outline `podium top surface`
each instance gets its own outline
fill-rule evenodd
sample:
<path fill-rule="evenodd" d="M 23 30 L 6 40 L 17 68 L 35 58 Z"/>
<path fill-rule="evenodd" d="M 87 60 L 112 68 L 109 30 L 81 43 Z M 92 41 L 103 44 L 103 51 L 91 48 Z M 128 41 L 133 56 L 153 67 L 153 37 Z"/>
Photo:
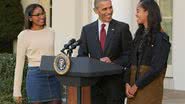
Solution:
<path fill-rule="evenodd" d="M 63 76 L 83 77 L 96 77 L 107 76 L 117 74 L 121 74 L 123 70 L 122 71 L 123 67 L 115 64 L 110 64 L 102 62 L 98 60 L 86 57 L 72 57 L 70 58 L 71 62 L 71 66 L 69 72 Z M 56 73 L 55 72 L 53 64 L 55 57 L 56 56 L 42 56 L 40 68 L 43 71 Z"/>

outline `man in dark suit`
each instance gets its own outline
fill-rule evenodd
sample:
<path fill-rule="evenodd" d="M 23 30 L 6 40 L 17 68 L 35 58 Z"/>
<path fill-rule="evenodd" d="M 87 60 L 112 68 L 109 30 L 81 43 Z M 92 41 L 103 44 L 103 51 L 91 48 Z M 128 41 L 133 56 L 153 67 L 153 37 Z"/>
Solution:
<path fill-rule="evenodd" d="M 95 6 L 94 10 L 96 14 L 98 14 L 99 18 L 98 20 L 94 22 L 83 27 L 81 35 L 81 42 L 80 47 L 78 52 L 78 56 L 84 57 L 90 57 L 108 63 L 114 63 L 124 66 L 122 67 L 126 67 L 128 63 L 128 55 L 130 46 L 132 39 L 131 33 L 130 33 L 128 24 L 114 20 L 112 17 L 113 11 L 112 4 L 111 0 L 95 0 L 94 5 Z M 108 76 L 103 77 L 97 82 L 95 86 L 92 86 L 91 94 L 92 98 L 92 104 L 123 104 L 125 92 L 123 80 L 123 74 L 117 75 Z"/>

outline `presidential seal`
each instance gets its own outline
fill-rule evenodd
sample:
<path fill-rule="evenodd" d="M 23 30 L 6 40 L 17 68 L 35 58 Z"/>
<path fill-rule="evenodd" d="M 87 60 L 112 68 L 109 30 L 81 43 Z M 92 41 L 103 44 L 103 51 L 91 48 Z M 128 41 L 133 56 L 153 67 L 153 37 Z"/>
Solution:
<path fill-rule="evenodd" d="M 58 73 L 60 75 L 64 75 L 65 74 L 69 71 L 70 67 L 70 60 L 68 56 L 63 53 L 61 53 L 57 55 L 54 60 L 54 65 L 53 63 L 54 67 L 54 68 L 57 74 Z"/>

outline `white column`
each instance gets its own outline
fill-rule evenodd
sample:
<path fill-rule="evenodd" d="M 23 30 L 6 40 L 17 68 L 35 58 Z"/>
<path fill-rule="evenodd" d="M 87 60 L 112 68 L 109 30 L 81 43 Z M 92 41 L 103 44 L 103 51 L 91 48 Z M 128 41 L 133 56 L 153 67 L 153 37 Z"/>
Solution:
<path fill-rule="evenodd" d="M 183 0 L 174 0 L 173 3 L 174 3 L 173 10 L 173 35 L 172 56 L 173 70 L 174 82 L 175 86 L 174 84 L 175 89 L 181 90 L 185 90 L 185 83 L 184 85 L 185 79 L 185 44 L 184 46 L 185 42 L 185 12 L 181 11 L 184 9 L 185 9 L 185 5 L 184 7 L 185 1 Z"/>
<path fill-rule="evenodd" d="M 138 3 L 134 0 L 135 1 L 131 0 L 112 0 L 113 9 L 114 13 L 113 14 L 113 18 L 119 21 L 121 21 L 129 24 L 131 32 L 133 33 L 134 25 L 136 24 L 135 21 L 135 11 L 136 3 Z M 97 19 L 97 15 L 93 12 L 92 11 L 92 16 L 91 20 L 94 21 Z M 93 8 L 94 6 L 94 0 L 93 0 L 92 5 Z"/>
<path fill-rule="evenodd" d="M 79 39 L 81 31 L 81 27 L 86 24 L 90 21 L 90 17 L 91 13 L 89 10 L 89 9 L 91 5 L 90 1 L 86 0 L 85 1 L 81 0 L 53 0 L 52 11 L 53 12 L 52 19 L 52 28 L 55 30 L 56 34 L 56 41 L 55 54 L 58 54 L 63 47 L 64 44 L 68 42 L 71 38 L 74 38 Z M 74 53 L 78 53 L 77 52 L 76 49 Z M 75 57 L 76 54 L 74 54 Z"/>
<path fill-rule="evenodd" d="M 26 7 L 30 4 L 35 3 L 39 3 L 39 0 L 21 0 L 22 6 L 23 4 L 23 7 L 24 11 Z"/>
<path fill-rule="evenodd" d="M 55 53 L 58 54 L 63 47 L 64 44 L 68 42 L 68 40 L 70 40 L 72 38 L 75 33 L 75 17 L 76 19 L 75 13 L 76 15 L 75 10 L 75 2 L 74 2 L 70 0 L 65 0 L 65 2 L 62 0 L 53 0 L 52 11 L 52 27 L 55 31 Z"/>
<path fill-rule="evenodd" d="M 133 13 L 132 0 L 112 0 L 112 3 L 114 11 L 113 18 L 114 18 L 120 21 L 128 23 L 130 26 L 132 22 L 132 18 L 131 18 Z"/>

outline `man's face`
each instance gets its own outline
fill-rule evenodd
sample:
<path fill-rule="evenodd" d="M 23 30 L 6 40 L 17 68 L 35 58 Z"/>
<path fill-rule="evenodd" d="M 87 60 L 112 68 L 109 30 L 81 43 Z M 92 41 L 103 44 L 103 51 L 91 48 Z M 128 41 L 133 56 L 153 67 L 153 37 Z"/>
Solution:
<path fill-rule="evenodd" d="M 95 9 L 94 8 L 95 13 L 99 15 L 99 19 L 103 22 L 110 22 L 112 19 L 113 10 L 112 6 L 112 2 L 110 1 L 101 1 L 101 3 L 100 1 Z"/>

